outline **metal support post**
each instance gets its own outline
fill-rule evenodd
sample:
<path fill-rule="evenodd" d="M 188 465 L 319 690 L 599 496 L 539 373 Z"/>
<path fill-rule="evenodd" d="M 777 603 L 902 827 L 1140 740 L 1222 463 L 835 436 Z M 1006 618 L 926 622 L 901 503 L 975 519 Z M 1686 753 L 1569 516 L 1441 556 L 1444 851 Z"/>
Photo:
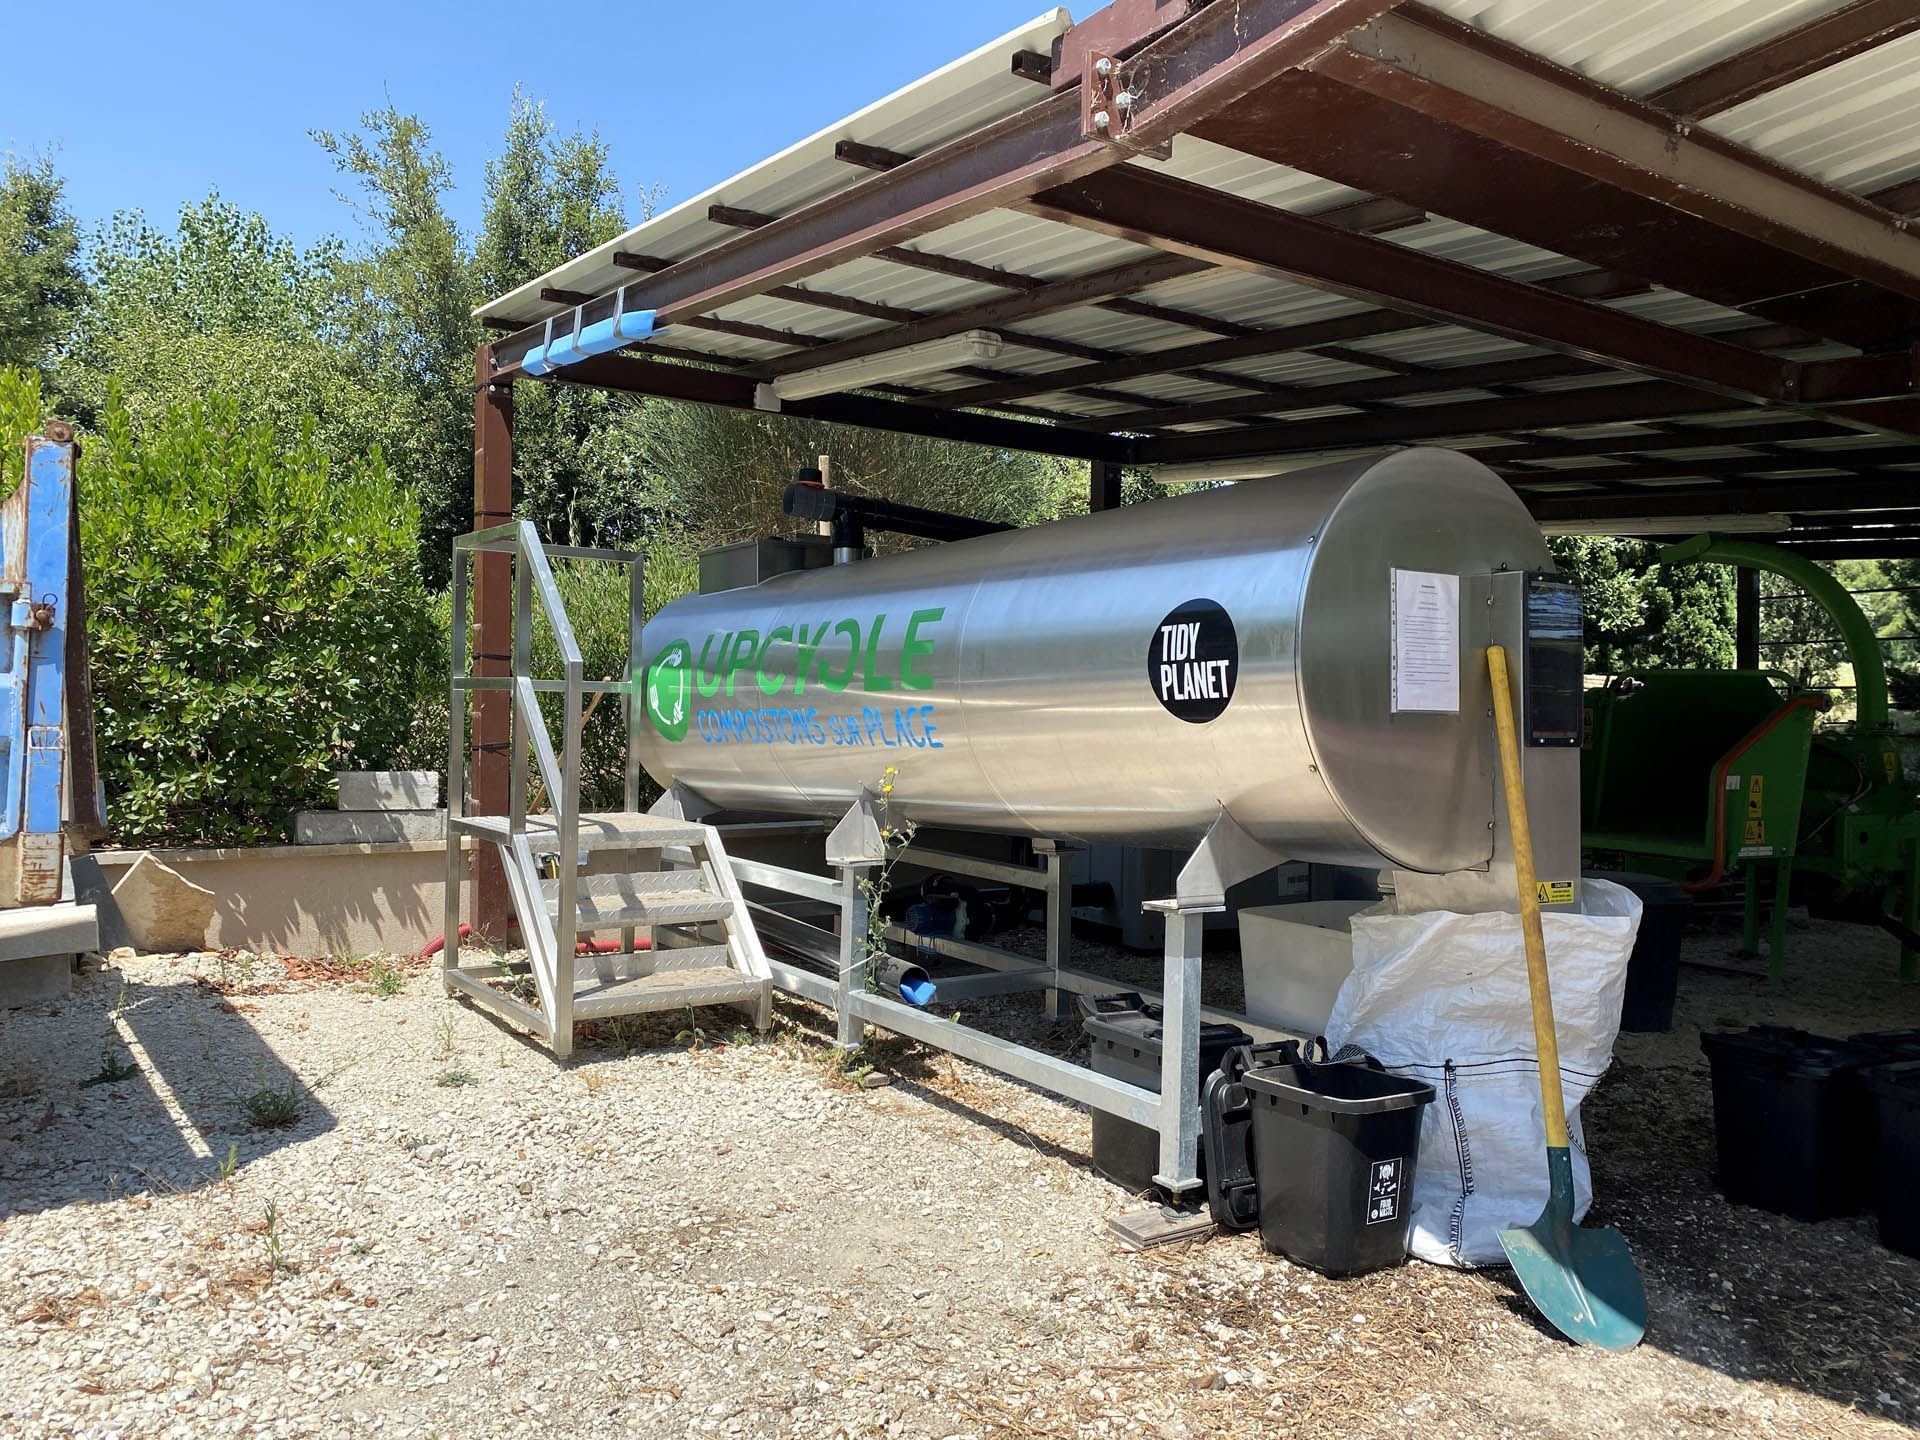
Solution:
<path fill-rule="evenodd" d="M 1768 974 L 1770 983 L 1781 983 L 1784 978 L 1784 953 L 1791 885 L 1792 858 L 1783 856 L 1776 862 L 1776 884 L 1769 941 Z"/>
<path fill-rule="evenodd" d="M 841 910 L 836 998 L 837 1044 L 844 1049 L 854 1049 L 864 1044 L 867 1026 L 855 1013 L 854 998 L 866 995 L 870 968 L 868 898 L 864 886 L 864 865 L 844 864 L 838 866 Z"/>
<path fill-rule="evenodd" d="M 1070 991 L 1060 985 L 1061 971 L 1070 968 L 1072 904 L 1072 847 L 1041 839 L 1034 847 L 1044 856 L 1046 880 L 1045 893 L 1046 943 L 1051 982 L 1044 992 L 1044 1013 L 1047 1020 L 1057 1022 L 1068 1018 L 1071 1008 Z"/>
<path fill-rule="evenodd" d="M 1909 846 L 1903 897 L 1903 918 L 1909 933 L 1920 930 L 1920 839 Z M 1920 956 L 1910 944 L 1903 940 L 1900 954 L 1899 973 L 1902 983 L 1912 984 L 1920 977 Z"/>
<path fill-rule="evenodd" d="M 479 532 L 511 520 L 513 399 L 511 384 L 493 381 L 493 349 L 483 345 L 476 353 L 473 528 Z M 471 815 L 506 815 L 510 798 L 510 695 L 503 691 L 481 691 L 473 695 Z M 479 631 L 472 673 L 482 677 L 507 677 L 511 672 L 512 604 L 509 555 L 485 551 L 474 556 L 474 606 Z M 472 923 L 475 938 L 506 939 L 510 905 L 505 874 L 497 848 L 479 844 L 472 851 L 473 906 Z"/>
<path fill-rule="evenodd" d="M 1090 461 L 1090 475 L 1089 508 L 1091 512 L 1118 508 L 1122 505 L 1123 483 L 1122 467 L 1116 462 L 1101 460 Z"/>
<path fill-rule="evenodd" d="M 1740 566 L 1735 569 L 1736 593 L 1736 668 L 1751 670 L 1760 668 L 1760 570 L 1746 566 Z"/>
<path fill-rule="evenodd" d="M 1162 997 L 1163 1037 L 1158 1125 L 1160 1140 L 1159 1165 L 1154 1181 L 1177 1199 L 1202 1185 L 1195 1171 L 1200 1122 L 1199 1069 L 1201 978 L 1205 910 L 1180 910 L 1175 902 L 1158 902 L 1166 915 Z"/>
<path fill-rule="evenodd" d="M 1759 953 L 1759 928 L 1761 903 L 1759 885 L 1759 867 L 1750 860 L 1744 867 L 1742 944 L 1741 955 L 1757 957 Z"/>

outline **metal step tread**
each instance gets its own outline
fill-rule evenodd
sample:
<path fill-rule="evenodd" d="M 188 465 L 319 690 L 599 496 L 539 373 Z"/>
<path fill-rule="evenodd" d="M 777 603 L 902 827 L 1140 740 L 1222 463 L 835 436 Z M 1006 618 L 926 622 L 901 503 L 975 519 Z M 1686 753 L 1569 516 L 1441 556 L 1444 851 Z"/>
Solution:
<path fill-rule="evenodd" d="M 698 871 L 682 870 L 627 874 L 586 875 L 578 878 L 576 896 L 579 929 L 585 931 L 637 925 L 692 924 L 730 919 L 734 913 L 733 901 L 706 888 L 704 875 Z M 540 882 L 548 916 L 558 922 L 558 880 Z"/>
<path fill-rule="evenodd" d="M 697 969 L 676 969 L 598 984 L 589 988 L 576 988 L 572 1009 L 576 1020 L 624 1014 L 646 1013 L 695 1006 L 724 1004 L 760 999 L 772 983 L 723 966 Z"/>
<path fill-rule="evenodd" d="M 730 966 L 733 962 L 730 947 L 724 944 L 709 945 L 666 946 L 634 952 L 576 955 L 573 967 L 576 988 L 603 983 L 607 976 L 627 977 L 680 970 L 707 969 Z"/>
<path fill-rule="evenodd" d="M 579 847 L 588 850 L 616 848 L 658 848 L 666 846 L 697 845 L 705 840 L 706 828 L 702 824 L 637 812 L 583 813 L 579 819 Z M 468 816 L 451 822 L 456 832 L 469 834 L 504 843 L 512 837 L 510 816 Z M 526 836 L 531 850 L 547 854 L 558 848 L 557 828 L 551 813 L 527 816 Z"/>

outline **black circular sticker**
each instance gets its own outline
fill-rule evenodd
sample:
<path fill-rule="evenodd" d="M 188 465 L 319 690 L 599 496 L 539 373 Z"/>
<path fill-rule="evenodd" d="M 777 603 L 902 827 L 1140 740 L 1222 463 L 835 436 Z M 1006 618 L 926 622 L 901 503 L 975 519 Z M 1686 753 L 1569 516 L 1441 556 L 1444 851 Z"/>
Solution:
<path fill-rule="evenodd" d="M 1209 599 L 1192 599 L 1175 608 L 1158 626 L 1149 645 L 1148 680 L 1155 697 L 1171 714 L 1188 723 L 1207 723 L 1224 712 L 1232 698 L 1237 681 L 1239 659 L 1237 637 L 1231 618 L 1222 606 Z"/>

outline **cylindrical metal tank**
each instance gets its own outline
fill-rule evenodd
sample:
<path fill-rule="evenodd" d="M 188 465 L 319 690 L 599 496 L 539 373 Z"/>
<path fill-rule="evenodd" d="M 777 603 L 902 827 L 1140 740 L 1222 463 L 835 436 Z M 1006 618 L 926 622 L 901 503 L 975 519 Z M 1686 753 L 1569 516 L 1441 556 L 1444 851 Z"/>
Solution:
<path fill-rule="evenodd" d="M 834 815 L 889 780 L 891 818 L 1055 837 L 1173 845 L 1197 842 L 1223 806 L 1254 836 L 1299 859 L 1442 872 L 1486 862 L 1493 800 L 1482 713 L 1395 713 L 1392 703 L 1393 570 L 1461 575 L 1552 568 L 1539 530 L 1510 488 L 1482 465 L 1454 451 L 1403 450 L 1167 500 L 771 580 L 752 587 L 674 601 L 644 626 L 641 758 L 656 781 L 683 784 L 726 808 Z M 1459 663 L 1477 664 L 1475 621 L 1469 615 Z"/>

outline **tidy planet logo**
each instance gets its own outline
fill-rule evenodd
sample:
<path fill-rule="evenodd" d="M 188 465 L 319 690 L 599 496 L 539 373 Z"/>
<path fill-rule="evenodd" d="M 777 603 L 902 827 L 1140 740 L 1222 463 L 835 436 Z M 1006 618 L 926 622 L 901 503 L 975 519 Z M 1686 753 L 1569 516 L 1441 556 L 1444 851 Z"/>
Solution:
<path fill-rule="evenodd" d="M 1149 684 L 1158 702 L 1174 716 L 1189 723 L 1207 723 L 1226 711 L 1236 687 L 1239 656 L 1236 631 L 1226 610 L 1215 601 L 1197 598 L 1174 608 L 1157 627 L 1150 642 L 1147 668 Z"/>
<path fill-rule="evenodd" d="M 902 624 L 883 611 L 866 617 L 830 616 L 814 621 L 709 633 L 700 640 L 697 655 L 690 639 L 676 639 L 660 651 L 646 671 L 646 704 L 650 723 L 663 738 L 676 742 L 686 736 L 693 712 L 701 700 L 738 704 L 788 695 L 798 699 L 813 691 L 835 696 L 852 689 L 865 693 L 926 691 L 934 687 L 929 665 L 939 645 L 936 629 L 946 614 L 943 606 L 912 611 Z"/>

